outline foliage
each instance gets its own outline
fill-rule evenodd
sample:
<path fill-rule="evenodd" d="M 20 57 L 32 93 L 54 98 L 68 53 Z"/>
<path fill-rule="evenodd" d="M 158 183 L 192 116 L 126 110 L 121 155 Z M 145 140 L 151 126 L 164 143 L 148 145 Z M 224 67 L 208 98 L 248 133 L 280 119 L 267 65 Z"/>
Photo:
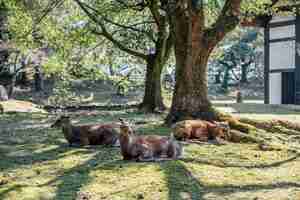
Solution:
<path fill-rule="evenodd" d="M 54 89 L 53 88 L 53 93 L 48 99 L 48 104 L 53 105 L 58 107 L 62 106 L 63 107 L 73 105 L 77 103 L 78 103 L 76 94 L 73 92 L 71 92 L 71 89 L 70 82 L 66 80 L 62 80 L 60 81 L 56 81 L 56 85 Z"/>
<path fill-rule="evenodd" d="M 253 77 L 257 75 L 256 73 L 257 69 L 255 68 L 262 67 L 257 64 L 257 60 L 261 53 L 262 39 L 263 38 L 259 30 L 251 28 L 246 29 L 242 29 L 239 27 L 230 34 L 219 46 L 215 51 L 209 66 L 210 74 L 215 76 L 210 78 L 218 78 L 222 78 L 223 82 L 222 86 L 225 91 L 227 91 L 229 82 L 238 83 L 243 83 L 247 82 L 249 77 Z"/>

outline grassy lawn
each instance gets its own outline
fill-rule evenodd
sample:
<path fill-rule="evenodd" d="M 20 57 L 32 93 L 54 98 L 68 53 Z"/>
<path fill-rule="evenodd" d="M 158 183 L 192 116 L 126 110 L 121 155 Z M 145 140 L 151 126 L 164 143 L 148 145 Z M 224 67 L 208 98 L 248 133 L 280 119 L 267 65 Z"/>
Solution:
<path fill-rule="evenodd" d="M 283 148 L 278 151 L 259 151 L 257 144 L 231 144 L 220 146 L 210 145 L 185 145 L 185 160 L 156 163 L 138 163 L 123 161 L 118 148 L 99 147 L 87 148 L 69 148 L 60 130 L 48 128 L 50 124 L 55 120 L 55 116 L 32 114 L 0 115 L 0 200 L 46 200 L 50 199 L 65 200 L 81 199 L 98 200 L 104 199 L 113 200 L 147 199 L 152 200 L 206 199 L 216 200 L 232 199 L 286 200 L 291 199 L 300 200 L 300 159 L 298 154 L 288 151 L 286 147 L 290 145 L 299 146 L 300 140 L 294 135 L 290 136 L 274 133 L 264 133 L 272 142 L 280 144 Z M 170 129 L 162 125 L 164 116 L 154 115 L 147 115 L 131 110 L 121 111 L 100 111 L 92 115 L 81 115 L 73 118 L 74 122 L 80 124 L 110 121 L 116 121 L 120 116 L 138 123 L 137 128 L 140 133 L 147 134 L 169 135 Z M 240 111 L 236 114 L 258 118 L 262 115 L 295 117 L 297 120 L 297 114 L 293 111 L 278 112 L 268 111 L 260 113 L 251 112 L 252 107 L 247 109 L 237 109 L 236 105 L 217 105 L 221 108 L 230 106 Z"/>

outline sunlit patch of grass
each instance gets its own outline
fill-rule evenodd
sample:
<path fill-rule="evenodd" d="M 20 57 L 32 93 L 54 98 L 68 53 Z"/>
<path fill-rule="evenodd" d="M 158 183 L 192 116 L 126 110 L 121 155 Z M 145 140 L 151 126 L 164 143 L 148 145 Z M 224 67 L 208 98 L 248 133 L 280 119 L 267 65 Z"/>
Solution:
<path fill-rule="evenodd" d="M 186 152 L 188 153 L 189 157 L 205 159 L 224 167 L 233 165 L 242 166 L 252 166 L 253 164 L 258 165 L 265 165 L 273 163 L 275 161 L 279 161 L 287 159 L 295 155 L 285 149 L 274 151 L 260 151 L 257 144 L 230 144 L 228 145 L 221 146 L 207 145 L 200 146 L 198 145 L 193 145 L 186 148 Z"/>
<path fill-rule="evenodd" d="M 28 101 L 13 100 L 10 100 L 1 102 L 0 103 L 4 110 L 4 112 L 24 112 L 41 113 L 48 113 L 45 110 L 38 108 L 38 106 Z"/>

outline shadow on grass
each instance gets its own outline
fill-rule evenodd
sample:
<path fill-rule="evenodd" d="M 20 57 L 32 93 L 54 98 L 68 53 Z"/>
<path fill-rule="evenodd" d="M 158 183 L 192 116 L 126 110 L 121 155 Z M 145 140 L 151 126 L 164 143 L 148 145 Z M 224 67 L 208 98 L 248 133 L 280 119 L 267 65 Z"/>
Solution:
<path fill-rule="evenodd" d="M 167 161 L 169 162 L 164 162 L 160 164 L 161 167 L 165 174 L 166 179 L 169 192 L 168 197 L 169 200 L 178 200 L 182 199 L 195 200 L 201 200 L 203 196 L 203 187 L 202 185 L 185 166 L 179 161 Z"/>
<path fill-rule="evenodd" d="M 20 190 L 22 188 L 27 186 L 20 185 L 16 185 L 14 186 L 13 186 L 0 192 L 0 199 L 4 199 L 9 192 Z"/>
<path fill-rule="evenodd" d="M 257 191 L 263 190 L 282 189 L 296 188 L 300 188 L 300 184 L 299 183 L 291 182 L 277 182 L 279 183 L 269 184 L 258 184 L 238 185 L 234 185 L 216 186 L 210 186 L 205 189 L 208 191 L 214 193 L 223 195 L 236 193 L 237 192 Z"/>
<path fill-rule="evenodd" d="M 263 164 L 247 165 L 236 164 L 226 163 L 219 163 L 210 161 L 205 159 L 193 158 L 186 158 L 182 159 L 182 161 L 187 162 L 192 162 L 202 164 L 211 165 L 217 167 L 224 168 L 228 167 L 235 168 L 240 168 L 253 169 L 257 168 L 258 169 L 269 168 L 278 167 L 282 165 L 296 160 L 299 158 L 300 158 L 300 154 L 299 153 L 287 159 L 267 164 Z"/>
<path fill-rule="evenodd" d="M 233 194 L 239 192 L 257 191 L 264 190 L 281 189 L 300 188 L 300 183 L 292 182 L 281 182 L 270 184 L 259 184 L 237 185 L 230 185 L 232 184 L 217 186 L 219 185 L 204 185 L 179 161 L 169 162 L 161 163 L 161 167 L 164 171 L 168 186 L 169 191 L 168 200 L 200 200 L 204 199 L 204 195 L 211 193 L 220 196 Z"/>
<path fill-rule="evenodd" d="M 90 172 L 96 168 L 98 168 L 101 163 L 108 167 L 114 167 L 120 162 L 120 158 L 117 153 L 118 149 L 116 148 L 101 147 L 98 151 L 92 158 L 81 164 L 71 168 L 64 171 L 63 175 L 59 176 L 56 178 L 40 186 L 44 186 L 55 185 L 57 186 L 57 190 L 54 199 L 59 200 L 64 200 L 69 199 L 71 200 L 76 199 L 81 188 L 83 186 L 87 184 L 94 178 L 89 175 Z"/>
<path fill-rule="evenodd" d="M 17 156 L 18 155 L 8 155 L 4 153 L 1 154 L 3 154 L 1 159 L 0 160 L 0 171 L 15 169 L 25 165 L 33 165 L 37 163 L 41 163 L 50 161 L 55 160 L 57 160 L 66 156 L 70 156 L 72 154 L 77 154 L 90 153 L 90 150 L 86 149 L 80 149 L 77 151 L 75 151 L 70 154 L 66 155 L 65 153 L 66 153 L 72 149 L 70 146 L 69 148 L 67 144 L 61 144 L 61 145 L 49 150 L 43 151 L 38 153 L 34 153 L 30 152 L 29 154 Z"/>

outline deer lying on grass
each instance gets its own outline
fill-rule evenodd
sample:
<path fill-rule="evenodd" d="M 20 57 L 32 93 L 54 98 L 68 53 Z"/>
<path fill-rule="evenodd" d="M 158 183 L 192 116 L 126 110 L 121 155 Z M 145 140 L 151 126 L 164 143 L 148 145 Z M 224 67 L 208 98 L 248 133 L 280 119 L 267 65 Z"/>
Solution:
<path fill-rule="evenodd" d="M 150 136 L 139 136 L 135 135 L 131 127 L 120 118 L 121 125 L 120 126 L 120 135 L 119 140 L 120 142 L 121 152 L 124 160 L 147 161 L 158 161 L 178 159 L 182 157 L 183 149 L 181 145 L 175 140 L 173 136 L 168 137 L 166 136 L 148 135 Z"/>
<path fill-rule="evenodd" d="M 192 139 L 196 139 L 200 141 L 217 140 L 220 138 L 226 140 L 227 140 L 228 135 L 230 130 L 228 123 L 224 122 L 215 122 L 213 123 L 208 121 L 200 120 L 186 120 L 178 122 L 172 127 L 176 139 L 183 140 Z"/>
<path fill-rule="evenodd" d="M 96 145 L 104 145 L 119 146 L 118 135 L 119 135 L 117 131 L 115 130 L 113 125 L 109 124 L 105 125 L 91 125 L 73 126 L 71 122 L 70 117 L 66 116 L 61 116 L 52 126 L 51 124 L 51 128 L 61 128 L 65 138 L 71 146 L 75 146 Z"/>

